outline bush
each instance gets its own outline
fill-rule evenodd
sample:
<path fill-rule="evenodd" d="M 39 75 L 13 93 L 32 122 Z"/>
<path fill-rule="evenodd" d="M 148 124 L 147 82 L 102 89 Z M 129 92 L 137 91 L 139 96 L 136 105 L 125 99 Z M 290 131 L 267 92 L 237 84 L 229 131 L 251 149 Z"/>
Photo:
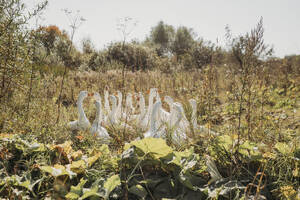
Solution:
<path fill-rule="evenodd" d="M 137 44 L 126 44 L 122 45 L 121 43 L 113 43 L 115 44 L 111 44 L 108 48 L 108 52 L 107 59 L 110 63 L 113 60 L 117 61 L 123 64 L 127 68 L 132 70 L 133 71 L 150 69 L 154 67 L 155 60 L 157 56 L 154 50 Z"/>

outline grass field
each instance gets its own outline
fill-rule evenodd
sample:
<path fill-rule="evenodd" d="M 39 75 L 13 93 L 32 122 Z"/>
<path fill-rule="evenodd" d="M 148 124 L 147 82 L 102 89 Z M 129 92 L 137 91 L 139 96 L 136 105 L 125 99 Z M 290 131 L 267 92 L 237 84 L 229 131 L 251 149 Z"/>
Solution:
<path fill-rule="evenodd" d="M 11 105 L 1 108 L 0 163 L 0 196 L 12 199 L 52 198 L 59 199 L 160 199 L 164 198 L 179 199 L 264 199 L 299 199 L 300 160 L 300 77 L 289 75 L 288 85 L 283 85 L 279 75 L 266 81 L 260 77 L 254 78 L 250 90 L 241 98 L 239 77 L 228 73 L 226 67 L 208 68 L 201 70 L 164 73 L 159 71 L 141 72 L 126 72 L 122 77 L 122 71 L 109 71 L 105 73 L 89 72 L 69 72 L 63 88 L 62 99 L 58 100 L 61 77 L 50 74 L 35 77 L 30 102 L 25 91 L 13 96 Z M 158 88 L 161 97 L 168 95 L 184 105 L 186 116 L 190 121 L 191 111 L 188 100 L 193 97 L 197 102 L 197 122 L 208 129 L 219 133 L 218 137 L 206 132 L 192 130 L 187 133 L 189 139 L 179 147 L 168 140 L 150 138 L 134 141 L 135 137 L 142 137 L 144 133 L 132 124 L 134 131 L 116 127 L 106 127 L 112 139 L 108 145 L 90 135 L 89 132 L 71 132 L 67 127 L 67 123 L 78 118 L 76 106 L 77 97 L 80 91 L 99 92 L 102 97 L 105 86 L 109 86 L 110 93 L 115 94 L 119 89 L 123 94 L 142 91 L 148 103 L 147 91 L 151 88 Z M 91 123 L 95 116 L 95 109 L 92 99 L 84 100 L 84 109 Z M 62 103 L 58 113 L 58 102 Z M 168 108 L 164 102 L 163 107 Z"/>

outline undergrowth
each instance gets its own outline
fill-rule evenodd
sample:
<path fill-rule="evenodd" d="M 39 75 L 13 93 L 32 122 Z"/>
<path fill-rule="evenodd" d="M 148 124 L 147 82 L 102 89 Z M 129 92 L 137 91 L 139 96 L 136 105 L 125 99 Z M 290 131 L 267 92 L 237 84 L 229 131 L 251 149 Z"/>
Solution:
<path fill-rule="evenodd" d="M 60 122 L 56 123 L 59 84 L 62 78 L 50 74 L 35 78 L 30 105 L 30 110 L 26 110 L 26 92 L 13 95 L 11 102 L 1 107 L 0 166 L 0 196 L 10 198 L 39 199 L 43 198 L 92 199 L 160 199 L 164 198 L 185 199 L 299 199 L 299 161 L 300 157 L 299 140 L 299 78 L 290 76 L 290 85 L 284 93 L 280 85 L 271 84 L 267 87 L 259 85 L 259 81 L 252 87 L 254 91 L 251 120 L 251 137 L 248 138 L 248 126 L 246 112 L 241 113 L 241 136 L 237 135 L 237 117 L 238 109 L 234 95 L 228 88 L 233 86 L 230 82 L 216 76 L 216 72 L 221 75 L 223 68 L 212 70 L 163 74 L 155 71 L 134 73 L 126 72 L 124 88 L 120 73 L 116 71 L 109 71 L 105 74 L 92 72 L 71 72 L 66 79 L 61 100 L 62 106 Z M 116 127 L 107 127 L 112 139 L 108 145 L 92 137 L 86 132 L 71 133 L 65 124 L 77 118 L 76 99 L 81 89 L 102 94 L 106 84 L 112 94 L 118 90 L 132 93 L 142 91 L 147 97 L 147 90 L 157 86 L 162 97 L 167 95 L 184 104 L 187 118 L 190 119 L 190 108 L 187 99 L 194 98 L 198 103 L 198 124 L 221 134 L 217 136 L 195 130 L 188 133 L 190 139 L 181 147 L 160 139 L 145 139 L 134 141 L 136 137 L 141 137 L 143 132 L 136 127 L 131 131 Z M 93 120 L 96 111 L 90 98 L 83 103 L 88 117 Z M 213 76 L 217 78 L 210 85 L 209 81 Z M 210 87 L 213 91 L 208 93 Z"/>

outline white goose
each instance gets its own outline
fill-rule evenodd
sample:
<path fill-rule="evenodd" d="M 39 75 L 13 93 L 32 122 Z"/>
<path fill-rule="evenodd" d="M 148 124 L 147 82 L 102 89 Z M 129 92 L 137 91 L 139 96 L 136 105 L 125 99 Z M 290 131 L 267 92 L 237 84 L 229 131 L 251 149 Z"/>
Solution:
<path fill-rule="evenodd" d="M 137 116 L 136 118 L 137 120 L 137 125 L 144 130 L 145 129 L 147 128 L 148 119 L 147 117 L 147 113 L 145 105 L 145 100 L 143 95 L 142 92 L 139 92 L 137 99 L 140 112 Z"/>
<path fill-rule="evenodd" d="M 117 109 L 117 100 L 115 96 L 114 95 L 110 95 L 109 97 L 109 101 L 110 100 L 112 105 L 111 110 L 111 111 L 108 116 L 108 122 L 112 125 L 118 124 L 117 123 L 116 115 Z"/>
<path fill-rule="evenodd" d="M 169 96 L 165 96 L 164 99 L 164 101 L 168 104 L 170 112 L 170 119 L 171 117 L 173 106 L 174 100 Z M 171 127 L 170 121 L 171 123 L 172 119 L 171 119 L 169 120 L 168 121 L 168 125 Z M 173 113 L 172 117 L 174 115 Z"/>
<path fill-rule="evenodd" d="M 107 115 L 111 112 L 108 97 L 109 99 L 109 95 L 108 88 L 109 90 L 108 86 L 105 86 L 104 95 L 104 106 L 106 115 Z"/>
<path fill-rule="evenodd" d="M 177 106 L 181 107 L 180 110 L 181 112 L 182 110 L 182 118 L 179 125 L 181 129 L 185 130 L 186 132 L 190 130 L 190 128 L 189 121 L 188 121 L 184 112 L 184 110 L 182 104 L 178 102 L 176 102 Z M 168 104 L 170 108 L 170 113 L 174 102 L 173 98 L 169 96 L 165 96 L 164 99 L 164 101 Z"/>
<path fill-rule="evenodd" d="M 193 127 L 194 131 L 199 130 L 201 132 L 209 133 L 210 134 L 214 135 L 218 135 L 220 134 L 212 130 L 205 127 L 206 126 L 198 125 L 197 123 L 197 119 L 196 115 L 197 109 L 197 104 L 196 100 L 192 99 L 190 99 L 189 102 L 192 108 L 192 113 L 191 120 Z"/>
<path fill-rule="evenodd" d="M 132 94 L 130 93 L 128 93 L 126 97 L 126 103 L 125 108 L 126 114 L 128 114 L 133 115 L 135 112 L 135 108 L 133 106 L 132 98 Z"/>
<path fill-rule="evenodd" d="M 77 107 L 79 115 L 79 116 L 78 120 L 74 121 L 68 123 L 68 126 L 72 131 L 77 130 L 88 130 L 90 126 L 90 123 L 88 119 L 85 114 L 83 107 L 83 100 L 89 95 L 87 91 L 81 91 L 79 94 L 77 102 Z"/>
<path fill-rule="evenodd" d="M 189 102 L 191 106 L 192 110 L 191 121 L 194 131 L 195 130 L 198 128 L 196 115 L 197 109 L 197 103 L 195 99 L 190 99 Z"/>
<path fill-rule="evenodd" d="M 94 99 L 100 102 L 100 118 L 101 122 L 107 121 L 106 120 L 106 116 L 103 111 L 102 105 L 101 101 L 102 103 L 102 100 L 100 94 L 97 92 L 95 92 L 93 96 Z M 96 107 L 97 109 L 97 106 Z"/>
<path fill-rule="evenodd" d="M 170 116 L 170 112 L 168 112 L 164 109 L 161 107 L 160 110 L 161 108 L 160 115 L 161 113 L 161 118 L 162 122 L 168 123 Z M 160 101 L 160 97 L 158 92 L 156 89 L 156 100 L 159 101 Z"/>
<path fill-rule="evenodd" d="M 101 118 L 102 113 L 101 110 L 102 104 L 101 106 L 101 101 L 97 100 L 95 100 L 96 112 L 96 116 L 91 128 L 90 129 L 90 133 L 95 136 L 104 140 L 106 140 L 105 141 L 110 139 L 110 137 L 107 131 L 104 127 L 101 126 L 102 121 Z"/>
<path fill-rule="evenodd" d="M 110 124 L 111 125 L 117 125 L 123 128 L 125 128 L 129 130 L 133 130 L 132 127 L 125 123 L 121 122 L 116 118 L 117 106 L 117 100 L 115 96 L 114 95 L 110 95 L 110 98 L 109 96 L 111 103 L 112 101 L 112 108 L 111 112 L 108 117 L 108 121 Z"/>
<path fill-rule="evenodd" d="M 182 129 L 187 132 L 188 131 L 190 131 L 190 125 L 188 120 L 184 112 L 184 109 L 181 103 L 177 102 L 179 107 L 180 107 L 180 110 L 182 114 L 182 120 L 181 120 L 179 125 L 181 129 Z"/>
<path fill-rule="evenodd" d="M 145 134 L 144 132 L 144 137 L 153 137 L 157 138 L 164 137 L 166 133 L 165 128 L 166 127 L 162 127 L 162 129 L 158 129 L 160 128 L 160 111 L 162 104 L 160 101 L 156 101 L 156 102 L 153 107 L 153 109 L 151 113 L 150 123 L 150 127 L 148 131 Z"/>
<path fill-rule="evenodd" d="M 154 98 L 156 95 L 156 93 L 157 89 L 155 88 L 151 88 L 149 94 L 148 102 L 148 106 L 147 110 L 146 115 L 142 121 L 141 123 L 141 127 L 144 128 L 148 128 L 150 125 L 150 121 L 151 115 L 153 108 L 153 102 Z"/>
<path fill-rule="evenodd" d="M 122 93 L 119 91 L 117 91 L 118 101 L 117 110 L 116 108 L 115 118 L 118 120 L 120 120 L 122 116 Z"/>
<path fill-rule="evenodd" d="M 187 137 L 185 133 L 185 130 L 180 127 L 180 124 L 183 118 L 184 111 L 182 106 L 180 103 L 176 102 L 172 104 L 171 115 L 169 124 L 170 124 L 171 131 L 173 131 L 172 136 L 172 142 L 178 145 L 182 144 L 186 139 Z"/>

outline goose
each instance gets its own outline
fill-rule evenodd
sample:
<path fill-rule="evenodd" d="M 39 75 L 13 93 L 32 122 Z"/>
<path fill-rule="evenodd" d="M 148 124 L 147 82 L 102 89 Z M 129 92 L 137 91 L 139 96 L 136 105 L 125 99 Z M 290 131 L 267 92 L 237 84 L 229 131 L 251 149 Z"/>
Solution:
<path fill-rule="evenodd" d="M 122 118 L 126 120 L 127 121 L 131 121 L 136 119 L 137 115 L 134 115 L 135 109 L 133 106 L 132 99 L 132 94 L 130 93 L 128 93 L 126 97 L 125 111 L 126 112 L 122 113 Z"/>
<path fill-rule="evenodd" d="M 108 86 L 105 86 L 104 95 L 104 106 L 106 115 L 107 115 L 111 112 L 108 98 L 109 98 Z"/>
<path fill-rule="evenodd" d="M 199 130 L 200 132 L 204 132 L 214 135 L 218 135 L 220 134 L 212 130 L 205 127 L 206 126 L 198 125 L 197 123 L 197 119 L 196 115 L 197 111 L 197 104 L 196 100 L 192 99 L 190 99 L 189 102 L 191 106 L 192 110 L 191 122 L 194 130 Z"/>
<path fill-rule="evenodd" d="M 188 131 L 190 128 L 189 121 L 187 119 L 186 115 L 185 115 L 183 107 L 181 103 L 177 102 L 176 101 L 177 105 L 177 106 L 181 107 L 180 110 L 184 112 L 182 112 L 183 117 L 182 115 L 182 120 L 180 122 L 180 127 L 186 131 Z M 164 99 L 164 100 L 169 106 L 171 108 L 174 102 L 173 98 L 169 96 L 165 96 Z"/>
<path fill-rule="evenodd" d="M 134 114 L 135 110 L 134 106 L 133 108 L 132 98 L 132 94 L 130 93 L 128 93 L 126 97 L 126 113 L 133 114 Z"/>
<path fill-rule="evenodd" d="M 116 114 L 117 110 L 117 100 L 115 96 L 114 95 L 110 95 L 109 97 L 109 101 L 110 100 L 112 105 L 111 110 L 111 111 L 108 116 L 108 117 L 110 124 L 115 125 L 113 124 L 117 124 Z"/>
<path fill-rule="evenodd" d="M 112 102 L 112 109 L 108 117 L 108 122 L 109 120 L 110 125 L 117 125 L 123 128 L 130 129 L 128 130 L 133 130 L 132 127 L 131 127 L 127 124 L 119 121 L 116 117 L 117 107 L 117 100 L 115 96 L 114 95 L 110 95 L 109 97 L 111 102 Z"/>
<path fill-rule="evenodd" d="M 144 132 L 144 137 L 156 137 L 154 138 L 164 137 L 166 133 L 165 128 L 164 126 L 161 130 L 159 129 L 160 121 L 159 123 L 160 117 L 160 109 L 162 105 L 161 101 L 156 101 L 156 102 L 153 106 L 153 108 L 151 114 L 150 122 L 150 126 L 149 130 L 145 133 Z"/>
<path fill-rule="evenodd" d="M 116 119 L 119 120 L 122 116 L 122 93 L 119 91 L 117 91 L 118 101 L 118 103 L 115 115 Z"/>
<path fill-rule="evenodd" d="M 78 130 L 86 130 L 90 127 L 90 123 L 88 119 L 85 114 L 83 107 L 83 101 L 87 96 L 91 96 L 90 95 L 87 91 L 81 91 L 79 94 L 77 102 L 77 107 L 79 115 L 79 116 L 78 120 L 74 121 L 68 123 L 68 127 L 73 131 Z"/>
<path fill-rule="evenodd" d="M 195 130 L 198 128 L 197 125 L 197 120 L 196 116 L 197 108 L 197 103 L 195 99 L 190 99 L 189 102 L 191 106 L 192 110 L 191 121 L 194 131 Z"/>
<path fill-rule="evenodd" d="M 182 118 L 179 124 L 180 128 L 186 131 L 186 132 L 190 130 L 190 124 L 185 114 L 183 106 L 181 103 L 177 102 L 178 106 L 180 107 L 180 111 L 182 115 Z"/>
<path fill-rule="evenodd" d="M 106 118 L 108 118 L 106 114 L 105 116 L 104 110 L 106 109 L 103 110 L 102 106 L 102 102 L 101 104 L 102 100 L 100 94 L 97 92 L 95 92 L 93 96 L 94 99 L 100 102 L 100 119 L 101 123 L 107 124 L 106 123 L 108 119 Z M 97 106 L 96 107 L 97 109 Z"/>
<path fill-rule="evenodd" d="M 168 105 L 170 109 L 170 111 L 172 107 L 174 102 L 173 98 L 169 96 L 165 96 L 164 99 L 164 100 Z"/>
<path fill-rule="evenodd" d="M 102 113 L 101 110 L 102 104 L 101 106 L 101 101 L 97 100 L 95 100 L 96 112 L 96 116 L 91 128 L 90 129 L 90 133 L 95 136 L 102 139 L 107 140 L 111 139 L 107 131 L 104 127 L 101 126 L 101 121 L 102 123 L 101 117 Z"/>
<path fill-rule="evenodd" d="M 161 116 L 161 120 L 166 123 L 169 121 L 170 116 L 170 112 L 168 112 L 164 109 L 162 107 L 160 109 L 162 110 L 160 112 Z M 156 90 L 156 100 L 159 101 L 160 101 L 160 97 L 158 92 Z"/>
<path fill-rule="evenodd" d="M 181 107 L 180 109 L 182 112 L 182 121 L 181 119 L 180 124 L 179 126 L 186 131 L 189 131 L 190 130 L 190 126 L 189 122 L 186 117 L 184 111 L 183 107 L 181 103 L 177 102 L 177 104 L 176 102 L 177 106 Z M 169 105 L 170 109 L 170 111 L 172 107 L 174 102 L 173 98 L 169 96 L 165 96 L 164 99 L 165 102 Z"/>
<path fill-rule="evenodd" d="M 149 94 L 148 102 L 148 106 L 145 118 L 143 120 L 141 123 L 142 123 L 142 127 L 148 128 L 150 125 L 150 119 L 153 108 L 153 102 L 154 98 L 156 95 L 157 89 L 155 88 L 151 88 Z"/>
<path fill-rule="evenodd" d="M 170 116 L 168 117 L 171 117 L 171 115 L 173 107 L 174 100 L 169 96 L 165 96 L 164 99 L 164 101 L 168 104 L 170 112 Z M 170 121 L 171 121 L 173 120 L 168 120 L 168 125 L 171 126 Z"/>
<path fill-rule="evenodd" d="M 131 117 L 132 120 L 135 121 L 136 126 L 143 130 L 147 128 L 148 120 L 147 116 L 147 112 L 145 104 L 145 100 L 143 95 L 142 92 L 140 92 L 136 95 L 137 105 L 139 110 L 139 114 L 133 115 Z"/>
<path fill-rule="evenodd" d="M 182 144 L 182 142 L 186 140 L 187 137 L 185 133 L 185 130 L 180 127 L 180 123 L 182 120 L 184 115 L 184 111 L 182 106 L 180 103 L 176 102 L 172 104 L 170 122 L 169 122 L 171 130 L 172 132 L 173 130 L 172 138 L 172 142 L 177 144 L 178 145 Z"/>

